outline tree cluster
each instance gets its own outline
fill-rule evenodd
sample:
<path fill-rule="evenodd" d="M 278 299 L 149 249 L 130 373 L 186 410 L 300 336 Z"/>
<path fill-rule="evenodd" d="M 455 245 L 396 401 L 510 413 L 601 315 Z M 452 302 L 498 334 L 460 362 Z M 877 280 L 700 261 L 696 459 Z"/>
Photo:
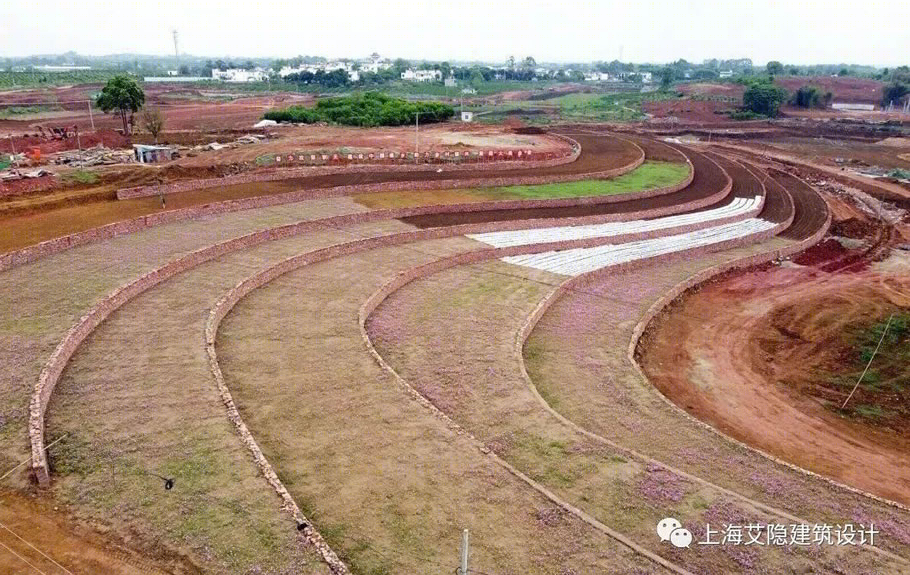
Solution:
<path fill-rule="evenodd" d="M 291 74 L 285 77 L 284 80 L 292 83 L 309 84 L 332 88 L 346 86 L 351 84 L 348 72 L 342 69 L 338 69 L 328 72 L 320 69 L 315 72 L 305 71 Z"/>
<path fill-rule="evenodd" d="M 294 106 L 280 110 L 274 110 L 265 114 L 263 118 L 281 122 L 306 123 L 325 122 L 364 127 L 406 125 L 414 122 L 418 113 L 420 122 L 427 123 L 442 122 L 454 116 L 454 109 L 450 105 L 434 102 L 412 102 L 398 98 L 394 98 L 378 92 L 368 92 L 346 97 L 330 98 L 319 100 L 314 108 Z"/>

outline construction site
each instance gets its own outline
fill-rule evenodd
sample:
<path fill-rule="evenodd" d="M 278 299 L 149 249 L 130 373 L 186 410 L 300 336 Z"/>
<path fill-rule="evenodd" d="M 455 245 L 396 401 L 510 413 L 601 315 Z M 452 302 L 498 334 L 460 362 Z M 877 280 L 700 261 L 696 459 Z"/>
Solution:
<path fill-rule="evenodd" d="M 159 122 L 100 109 L 102 83 L 1 91 L 0 142 L 0 573 L 435 574 L 910 574 L 910 104 L 880 105 L 883 81 L 827 76 L 815 83 L 830 95 L 828 107 L 808 109 L 785 103 L 775 118 L 734 120 L 729 111 L 743 108 L 743 84 L 706 81 L 679 82 L 671 94 L 635 101 L 626 121 L 605 121 L 602 113 L 614 94 L 573 81 L 438 101 L 489 116 L 455 115 L 445 121 L 372 127 L 263 120 L 273 109 L 315 108 L 330 95 L 158 82 L 144 84 L 145 109 L 155 109 Z M 771 81 L 793 92 L 805 83 L 784 73 Z"/>

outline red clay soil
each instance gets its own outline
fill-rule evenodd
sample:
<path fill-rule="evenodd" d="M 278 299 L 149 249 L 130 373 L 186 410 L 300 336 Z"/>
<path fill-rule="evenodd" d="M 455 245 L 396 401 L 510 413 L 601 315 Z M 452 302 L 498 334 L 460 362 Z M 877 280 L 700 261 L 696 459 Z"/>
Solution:
<path fill-rule="evenodd" d="M 694 177 L 690 185 L 677 192 L 649 198 L 590 205 L 561 208 L 544 208 L 513 210 L 491 210 L 454 214 L 434 214 L 404 218 L 405 222 L 420 228 L 425 228 L 461 224 L 559 217 L 560 218 L 626 213 L 667 207 L 708 197 L 717 192 L 727 183 L 727 176 L 716 164 L 700 153 L 686 149 L 686 155 L 693 161 Z M 580 139 L 584 136 L 572 136 Z"/>
<path fill-rule="evenodd" d="M 814 86 L 819 88 L 822 93 L 832 92 L 834 102 L 842 102 L 872 104 L 879 105 L 881 102 L 883 82 L 877 80 L 851 77 L 823 76 L 802 77 L 798 76 L 777 76 L 773 79 L 775 84 L 793 92 L 804 86 Z"/>
<path fill-rule="evenodd" d="M 304 104 L 313 102 L 314 96 L 279 92 L 243 97 L 223 102 L 219 97 L 232 97 L 229 87 L 205 89 L 181 84 L 162 84 L 143 84 L 146 97 L 146 105 L 159 108 L 163 113 L 167 130 L 215 130 L 248 128 L 261 119 L 262 114 L 270 108 L 292 104 Z M 122 129 L 122 122 L 118 116 L 104 113 L 95 108 L 90 119 L 86 101 L 103 87 L 100 83 L 70 87 L 55 88 L 50 90 L 32 90 L 0 93 L 0 103 L 30 102 L 47 102 L 49 106 L 58 102 L 80 101 L 73 104 L 60 104 L 59 107 L 72 113 L 48 119 L 32 120 L 0 120 L 0 129 L 16 133 L 35 133 L 37 125 L 51 126 L 78 125 L 81 131 L 90 131 L 92 118 L 97 129 Z"/>
<path fill-rule="evenodd" d="M 759 217 L 771 222 L 780 223 L 785 221 L 794 215 L 794 205 L 791 196 L 783 186 L 764 172 L 760 172 L 756 167 L 750 166 L 756 174 L 763 178 L 766 186 L 766 194 L 765 203 Z"/>
<path fill-rule="evenodd" d="M 730 112 L 736 109 L 736 105 L 731 103 L 708 100 L 692 100 L 686 99 L 644 102 L 642 107 L 645 112 L 657 119 L 665 119 L 674 118 L 682 123 L 709 124 L 726 121 L 730 121 L 726 112 Z"/>
<path fill-rule="evenodd" d="M 0 139 L 0 153 L 12 153 L 14 148 L 17 153 L 22 153 L 34 148 L 39 148 L 44 156 L 61 151 L 78 149 L 80 145 L 84 149 L 100 145 L 110 148 L 124 148 L 129 147 L 129 140 L 120 133 L 110 129 L 100 129 L 96 131 L 80 131 L 79 138 L 71 137 L 60 140 L 48 140 L 34 135 L 13 137 L 12 141 L 8 138 Z"/>
<path fill-rule="evenodd" d="M 708 157 L 718 163 L 730 176 L 733 183 L 730 196 L 722 202 L 713 207 L 720 207 L 732 202 L 735 198 L 753 198 L 764 194 L 761 183 L 754 174 L 741 164 L 721 155 L 713 153 L 706 153 Z"/>
<path fill-rule="evenodd" d="M 162 574 L 166 573 L 187 574 L 202 573 L 195 565 L 173 553 L 149 550 L 148 556 L 141 556 L 129 549 L 115 544 L 109 534 L 103 535 L 73 519 L 42 500 L 33 500 L 11 493 L 0 493 L 0 536 L 0 573 L 9 574 L 32 573 L 102 573 L 115 575 Z"/>
<path fill-rule="evenodd" d="M 730 83 L 694 82 L 681 84 L 674 88 L 679 92 L 688 96 L 718 96 L 736 98 L 741 98 L 745 90 L 745 86 L 738 84 Z"/>
<path fill-rule="evenodd" d="M 796 212 L 794 220 L 791 226 L 780 235 L 783 237 L 795 240 L 802 240 L 808 238 L 822 227 L 827 218 L 828 210 L 827 205 L 818 193 L 802 180 L 785 172 L 771 169 L 770 175 L 789 192 L 794 202 Z"/>
<path fill-rule="evenodd" d="M 636 143 L 644 150 L 646 159 L 654 161 L 675 162 L 686 162 L 686 156 L 676 148 L 666 143 L 656 139 L 629 135 L 623 135 Z"/>
<path fill-rule="evenodd" d="M 679 406 L 727 434 L 802 467 L 860 489 L 905 504 L 910 504 L 910 448 L 905 429 L 901 433 L 873 428 L 823 405 L 817 397 L 804 393 L 803 384 L 833 375 L 820 372 L 813 362 L 819 343 L 839 337 L 845 327 L 878 319 L 896 306 L 897 294 L 883 288 L 871 271 L 854 274 L 829 274 L 815 270 L 772 267 L 764 270 L 733 275 L 689 293 L 650 328 L 641 348 L 643 366 L 652 383 Z M 889 278 L 905 292 L 910 292 L 905 271 Z M 800 316 L 780 329 L 781 309 Z M 843 400 L 849 389 L 841 393 Z"/>
<path fill-rule="evenodd" d="M 843 245 L 833 238 L 829 238 L 811 247 L 792 259 L 793 262 L 804 266 L 819 266 L 841 258 L 850 252 Z"/>

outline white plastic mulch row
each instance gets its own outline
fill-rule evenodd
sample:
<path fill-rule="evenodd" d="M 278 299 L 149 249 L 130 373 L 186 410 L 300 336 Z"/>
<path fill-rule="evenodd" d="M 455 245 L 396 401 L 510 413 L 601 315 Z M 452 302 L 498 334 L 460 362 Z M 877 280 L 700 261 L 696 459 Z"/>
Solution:
<path fill-rule="evenodd" d="M 610 244 L 588 248 L 578 248 L 559 251 L 550 251 L 526 255 L 503 257 L 502 261 L 509 263 L 569 276 L 574 276 L 590 272 L 602 268 L 676 252 L 684 251 L 744 237 L 773 228 L 776 224 L 760 219 L 753 218 L 680 234 L 618 244 Z"/>
<path fill-rule="evenodd" d="M 467 236 L 498 248 L 543 243 L 647 232 L 706 222 L 746 214 L 760 206 L 761 195 L 753 198 L 736 198 L 729 204 L 719 208 L 698 212 L 671 216 L 648 220 L 637 220 L 588 225 L 555 227 L 471 234 Z"/>

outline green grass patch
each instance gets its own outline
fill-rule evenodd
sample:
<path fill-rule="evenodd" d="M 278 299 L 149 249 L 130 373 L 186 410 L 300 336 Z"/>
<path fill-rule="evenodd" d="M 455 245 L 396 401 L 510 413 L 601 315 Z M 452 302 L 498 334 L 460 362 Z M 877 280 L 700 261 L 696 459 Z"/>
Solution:
<path fill-rule="evenodd" d="M 23 106 L 12 106 L 0 108 L 0 119 L 5 118 L 13 118 L 46 112 L 62 110 L 59 106 L 53 105 L 27 105 Z"/>
<path fill-rule="evenodd" d="M 98 175 L 92 172 L 84 170 L 77 170 L 67 173 L 62 176 L 62 181 L 66 184 L 94 184 L 99 180 Z"/>
<path fill-rule="evenodd" d="M 643 104 L 652 101 L 674 100 L 680 97 L 676 92 L 663 92 L 656 91 L 647 93 L 635 92 L 622 92 L 606 94 L 600 93 L 573 93 L 538 101 L 513 101 L 482 109 L 490 113 L 479 117 L 481 121 L 497 120 L 509 115 L 517 115 L 523 119 L 532 123 L 545 123 L 569 120 L 576 121 L 595 121 L 628 122 L 640 121 L 648 117 L 643 110 Z"/>
<path fill-rule="evenodd" d="M 690 166 L 685 163 L 647 161 L 636 169 L 628 173 L 609 180 L 589 180 L 549 184 L 479 189 L 491 199 L 535 199 L 568 198 L 591 196 L 605 196 L 631 193 L 649 189 L 671 186 L 684 181 L 689 174 Z"/>
<path fill-rule="evenodd" d="M 0 171 L 7 169 L 11 164 L 11 163 L 6 157 L 2 157 L 1 159 L 0 157 Z"/>
<path fill-rule="evenodd" d="M 264 154 L 256 157 L 254 161 L 257 166 L 266 166 L 275 163 L 275 159 L 276 155 L 274 154 Z"/>

